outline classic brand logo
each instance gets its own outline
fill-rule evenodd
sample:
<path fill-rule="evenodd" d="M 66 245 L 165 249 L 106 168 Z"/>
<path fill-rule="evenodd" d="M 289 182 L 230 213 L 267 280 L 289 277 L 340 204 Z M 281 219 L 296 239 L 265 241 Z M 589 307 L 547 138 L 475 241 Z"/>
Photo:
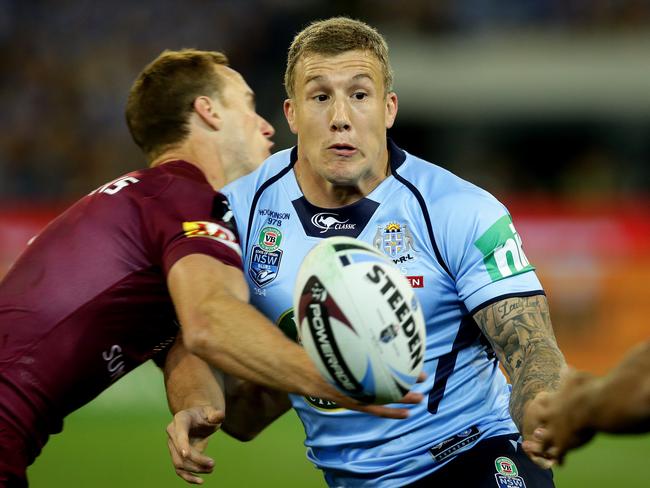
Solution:
<path fill-rule="evenodd" d="M 523 251 L 521 238 L 514 228 L 510 215 L 505 215 L 494 223 L 474 244 L 480 250 L 484 257 L 484 262 L 492 281 L 496 281 L 512 275 L 520 274 L 535 269 L 529 262 Z"/>
<path fill-rule="evenodd" d="M 321 212 L 312 216 L 311 221 L 312 225 L 320 229 L 322 234 L 327 232 L 331 229 L 339 230 L 344 229 L 355 229 L 356 225 L 353 223 L 349 224 L 347 220 L 341 221 L 338 214 L 330 212 Z"/>

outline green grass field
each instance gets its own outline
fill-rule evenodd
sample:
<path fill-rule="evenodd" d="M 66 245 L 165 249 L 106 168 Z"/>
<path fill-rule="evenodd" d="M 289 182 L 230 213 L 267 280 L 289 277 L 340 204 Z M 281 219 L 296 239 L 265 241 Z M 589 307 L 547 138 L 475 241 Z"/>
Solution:
<path fill-rule="evenodd" d="M 187 484 L 174 474 L 167 452 L 165 427 L 171 417 L 166 409 L 160 373 L 151 365 L 146 365 L 120 382 L 93 402 L 67 419 L 63 433 L 53 437 L 28 473 L 32 488 L 74 487 L 78 488 L 129 487 L 181 487 Z M 214 473 L 206 478 L 204 485 L 222 488 L 238 487 L 325 487 L 321 474 L 306 460 L 303 443 L 304 434 L 297 416 L 292 412 L 287 414 L 250 443 L 237 442 L 220 433 L 213 439 L 209 451 L 217 463 Z M 648 487 L 650 482 L 644 467 L 650 456 L 650 435 L 634 437 L 599 437 L 589 446 L 570 455 L 566 466 L 556 470 L 556 485 L 560 488 L 575 488 Z"/>

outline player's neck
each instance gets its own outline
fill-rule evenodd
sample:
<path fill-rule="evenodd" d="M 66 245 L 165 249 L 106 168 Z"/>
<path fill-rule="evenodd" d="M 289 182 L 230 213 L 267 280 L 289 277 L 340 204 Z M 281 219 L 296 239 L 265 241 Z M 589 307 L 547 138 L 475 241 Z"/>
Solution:
<path fill-rule="evenodd" d="M 223 168 L 216 153 L 206 153 L 206 151 L 196 146 L 182 146 L 178 148 L 168 150 L 152 161 L 150 165 L 152 167 L 157 166 L 171 162 L 181 160 L 196 166 L 204 175 L 209 184 L 216 190 L 220 189 L 227 183 Z"/>
<path fill-rule="evenodd" d="M 310 169 L 306 161 L 298 159 L 294 167 L 294 171 L 297 182 L 305 198 L 313 205 L 324 208 L 333 208 L 340 207 L 352 204 L 360 200 L 369 194 L 390 174 L 388 170 L 379 174 L 370 174 L 362 178 L 354 185 L 346 185 L 334 184 L 328 181 Z"/>

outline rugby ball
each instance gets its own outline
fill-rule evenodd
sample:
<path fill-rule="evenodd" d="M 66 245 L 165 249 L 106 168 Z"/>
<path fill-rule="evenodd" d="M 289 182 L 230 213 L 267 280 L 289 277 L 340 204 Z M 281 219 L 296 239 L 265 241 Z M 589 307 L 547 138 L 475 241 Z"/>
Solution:
<path fill-rule="evenodd" d="M 368 244 L 349 237 L 333 237 L 324 239 L 307 254 L 299 270 L 293 297 L 295 315 L 297 320 L 299 340 L 323 376 L 345 395 L 367 403 L 390 403 L 399 400 L 411 389 L 422 369 L 425 351 L 425 324 L 420 304 L 408 281 L 385 255 Z"/>

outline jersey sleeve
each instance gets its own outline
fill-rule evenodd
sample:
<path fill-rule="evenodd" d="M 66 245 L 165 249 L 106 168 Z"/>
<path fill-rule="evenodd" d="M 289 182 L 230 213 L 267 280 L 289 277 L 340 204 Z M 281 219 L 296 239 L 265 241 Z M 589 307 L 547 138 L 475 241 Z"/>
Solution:
<path fill-rule="evenodd" d="M 209 186 L 185 180 L 173 180 L 166 189 L 154 198 L 150 198 L 143 210 L 143 218 L 155 259 L 167 274 L 175 262 L 190 254 L 203 254 L 211 256 L 225 264 L 242 268 L 241 251 L 234 219 L 227 200 L 222 194 L 214 192 Z"/>
<path fill-rule="evenodd" d="M 488 304 L 510 296 L 522 296 L 543 293 L 543 289 L 536 275 L 534 268 L 525 255 L 521 237 L 516 230 L 508 210 L 490 194 L 477 188 L 460 196 L 456 194 L 453 198 L 453 209 L 447 214 L 451 216 L 446 223 L 445 237 L 441 251 L 455 280 L 458 295 L 471 313 Z"/>

